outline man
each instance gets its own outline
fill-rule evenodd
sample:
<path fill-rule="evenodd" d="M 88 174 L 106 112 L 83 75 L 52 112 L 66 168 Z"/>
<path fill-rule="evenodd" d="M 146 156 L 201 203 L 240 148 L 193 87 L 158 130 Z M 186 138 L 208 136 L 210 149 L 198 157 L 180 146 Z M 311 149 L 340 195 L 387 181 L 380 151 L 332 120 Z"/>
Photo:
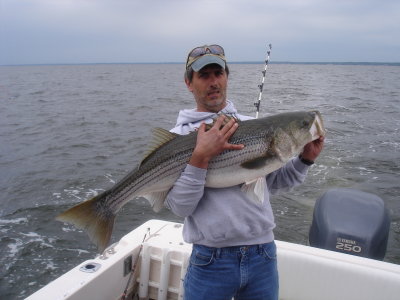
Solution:
<path fill-rule="evenodd" d="M 167 196 L 166 205 L 176 214 L 185 218 L 183 232 L 184 241 L 194 244 L 184 284 L 186 300 L 206 299 L 253 299 L 278 300 L 278 280 L 276 254 L 273 231 L 275 224 L 268 194 L 289 189 L 304 182 L 308 168 L 321 152 L 323 145 L 323 137 L 306 145 L 300 157 L 294 158 L 280 169 L 266 176 L 267 187 L 263 204 L 248 200 L 238 185 L 227 188 L 205 188 L 205 180 L 209 161 L 215 156 L 226 150 L 240 150 L 246 146 L 230 144 L 229 140 L 239 125 L 233 117 L 226 123 L 224 116 L 219 116 L 213 127 L 206 132 L 205 123 L 209 123 L 220 113 L 233 116 L 241 120 L 251 119 L 239 114 L 231 101 L 227 100 L 227 85 L 229 70 L 227 65 L 223 48 L 217 45 L 195 47 L 189 54 L 186 63 L 185 82 L 196 102 L 196 108 L 181 110 L 178 117 L 177 124 L 171 131 L 180 134 L 187 134 L 191 131 L 198 130 L 197 143 L 187 166 Z"/>

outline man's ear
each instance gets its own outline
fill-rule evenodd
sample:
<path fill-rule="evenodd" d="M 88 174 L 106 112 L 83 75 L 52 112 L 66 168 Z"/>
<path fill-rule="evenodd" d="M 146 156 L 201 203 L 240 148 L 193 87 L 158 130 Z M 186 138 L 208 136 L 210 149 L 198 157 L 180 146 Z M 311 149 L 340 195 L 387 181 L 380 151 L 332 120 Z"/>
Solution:
<path fill-rule="evenodd" d="M 192 92 L 193 90 L 191 85 L 191 81 L 190 83 L 189 79 L 185 78 L 185 83 L 189 91 Z"/>

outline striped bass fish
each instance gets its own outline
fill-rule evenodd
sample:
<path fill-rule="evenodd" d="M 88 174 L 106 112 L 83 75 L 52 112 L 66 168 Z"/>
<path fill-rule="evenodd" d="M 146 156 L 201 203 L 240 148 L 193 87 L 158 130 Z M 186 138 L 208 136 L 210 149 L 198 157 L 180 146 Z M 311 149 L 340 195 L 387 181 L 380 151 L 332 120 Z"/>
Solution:
<path fill-rule="evenodd" d="M 229 142 L 235 144 L 245 144 L 243 150 L 234 150 L 224 151 L 210 161 L 206 178 L 206 187 L 219 188 L 242 184 L 242 190 L 251 198 L 262 202 L 263 196 L 264 187 L 260 186 L 260 178 L 264 179 L 261 184 L 266 184 L 264 178 L 268 174 L 280 168 L 293 157 L 300 153 L 305 145 L 325 134 L 322 118 L 318 111 L 310 112 L 289 112 L 252 120 L 238 121 L 239 126 Z M 108 190 L 71 208 L 58 216 L 58 220 L 74 224 L 76 227 L 86 230 L 92 242 L 96 244 L 101 252 L 108 246 L 112 233 L 115 217 L 119 210 L 129 201 L 136 197 L 144 197 L 149 201 L 155 211 L 159 211 L 163 207 L 166 196 L 190 159 L 196 143 L 197 133 L 193 132 L 186 135 L 178 135 L 156 127 L 154 134 L 158 145 L 143 159 L 139 166 Z"/>

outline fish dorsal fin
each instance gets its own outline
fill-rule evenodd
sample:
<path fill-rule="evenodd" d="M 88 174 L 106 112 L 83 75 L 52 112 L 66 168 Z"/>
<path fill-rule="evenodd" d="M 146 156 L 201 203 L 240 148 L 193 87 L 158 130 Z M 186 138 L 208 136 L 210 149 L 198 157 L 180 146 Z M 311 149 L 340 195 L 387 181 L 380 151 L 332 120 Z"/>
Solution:
<path fill-rule="evenodd" d="M 153 135 L 153 139 L 149 145 L 148 149 L 145 154 L 143 158 L 142 163 L 147 158 L 158 148 L 178 136 L 178 134 L 176 134 L 162 128 L 157 127 L 152 129 Z"/>
<path fill-rule="evenodd" d="M 176 134 L 162 128 L 157 127 L 152 129 L 153 135 L 153 143 L 157 145 L 154 146 L 158 147 L 175 138 L 179 134 Z"/>

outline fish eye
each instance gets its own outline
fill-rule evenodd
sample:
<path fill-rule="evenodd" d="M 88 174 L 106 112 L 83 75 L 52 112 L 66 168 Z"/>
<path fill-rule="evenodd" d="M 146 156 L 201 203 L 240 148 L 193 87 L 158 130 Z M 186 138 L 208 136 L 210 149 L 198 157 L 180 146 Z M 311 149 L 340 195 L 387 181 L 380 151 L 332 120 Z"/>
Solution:
<path fill-rule="evenodd" d="M 303 127 L 308 127 L 310 125 L 310 121 L 304 120 L 303 121 L 303 125 L 302 123 Z"/>

